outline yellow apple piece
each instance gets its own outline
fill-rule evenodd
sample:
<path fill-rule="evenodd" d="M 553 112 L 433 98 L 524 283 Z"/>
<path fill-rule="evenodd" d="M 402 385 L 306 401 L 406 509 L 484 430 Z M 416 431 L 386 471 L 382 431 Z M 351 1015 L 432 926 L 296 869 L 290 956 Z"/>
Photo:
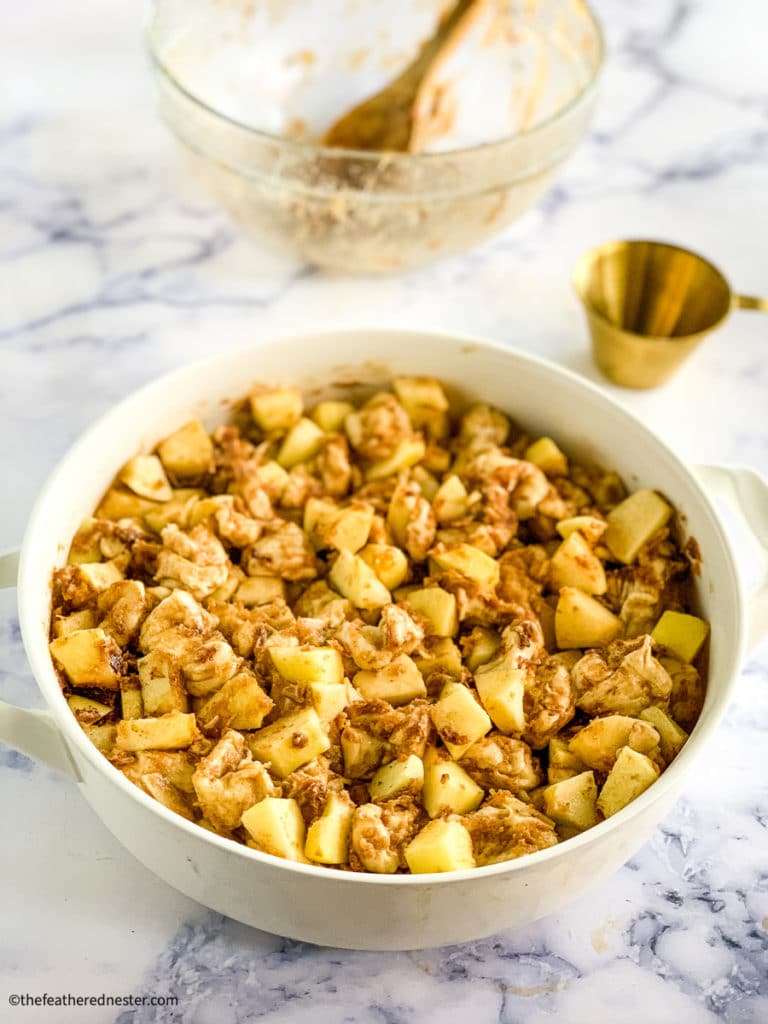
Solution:
<path fill-rule="evenodd" d="M 469 495 L 461 479 L 455 475 L 451 475 L 444 480 L 432 499 L 433 510 L 439 523 L 446 524 L 463 518 L 467 515 Z"/>
<path fill-rule="evenodd" d="M 220 729 L 229 728 L 240 730 L 255 730 L 261 728 L 264 719 L 273 707 L 273 702 L 261 686 L 257 677 L 249 672 L 242 671 L 226 681 L 220 689 L 201 704 L 197 711 L 198 721 L 204 726 L 217 722 Z"/>
<path fill-rule="evenodd" d="M 162 441 L 158 447 L 158 453 L 164 468 L 177 481 L 198 477 L 210 470 L 213 458 L 213 443 L 200 420 L 192 420 Z"/>
<path fill-rule="evenodd" d="M 603 646 L 623 633 L 622 621 L 607 608 L 584 591 L 574 587 L 561 587 L 555 614 L 555 631 L 557 646 L 562 649 L 583 648 Z"/>
<path fill-rule="evenodd" d="M 378 670 L 357 672 L 353 679 L 353 684 L 365 700 L 383 699 L 396 707 L 405 704 L 416 698 L 425 697 L 427 692 L 423 677 L 413 660 L 407 655 L 398 655 L 388 666 Z"/>
<path fill-rule="evenodd" d="M 291 429 L 285 438 L 277 454 L 277 462 L 285 469 L 289 469 L 301 463 L 311 460 L 318 452 L 325 436 L 324 432 L 311 420 L 307 418 L 301 418 Z"/>
<path fill-rule="evenodd" d="M 635 560 L 640 550 L 671 518 L 673 511 L 669 504 L 654 490 L 642 489 L 632 494 L 609 512 L 606 518 L 608 525 L 602 540 L 619 561 L 629 564 Z"/>
<path fill-rule="evenodd" d="M 528 446 L 524 453 L 524 459 L 534 464 L 548 476 L 566 476 L 568 472 L 568 461 L 566 456 L 552 439 L 546 436 L 538 439 Z"/>
<path fill-rule="evenodd" d="M 140 519 L 151 510 L 165 507 L 149 499 L 144 498 L 135 494 L 126 488 L 112 487 L 106 493 L 97 507 L 94 514 L 97 518 L 115 521 L 123 519 Z"/>
<path fill-rule="evenodd" d="M 550 566 L 550 571 L 553 584 L 556 589 L 563 587 L 575 587 L 589 594 L 598 595 L 604 594 L 607 589 L 606 574 L 602 563 L 592 550 L 584 536 L 578 531 L 572 531 L 562 542 L 552 556 Z"/>
<path fill-rule="evenodd" d="M 149 509 L 144 513 L 143 518 L 146 525 L 153 533 L 160 534 L 167 525 L 174 523 L 182 527 L 187 526 L 187 518 L 192 506 L 204 497 L 205 492 L 196 488 L 177 488 L 172 491 L 171 499 Z"/>
<path fill-rule="evenodd" d="M 265 763 L 269 763 L 276 774 L 283 778 L 326 751 L 330 746 L 330 742 L 324 729 L 323 724 L 314 708 L 307 708 L 279 718 L 273 723 L 260 729 L 248 737 L 248 745 L 254 757 Z"/>
<path fill-rule="evenodd" d="M 396 474 L 401 470 L 415 465 L 425 456 L 426 448 L 423 438 L 419 437 L 403 439 L 388 458 L 371 464 L 365 471 L 365 480 L 369 482 L 387 477 Z"/>
<path fill-rule="evenodd" d="M 122 717 L 127 720 L 143 718 L 146 716 L 142 694 L 141 686 L 136 682 L 134 676 L 129 679 L 125 679 L 121 681 L 121 705 Z"/>
<path fill-rule="evenodd" d="M 557 531 L 564 540 L 574 532 L 579 532 L 591 545 L 595 545 L 601 538 L 607 527 L 607 521 L 594 516 L 582 515 L 567 518 L 559 521 L 556 525 Z"/>
<path fill-rule="evenodd" d="M 483 627 L 475 627 L 467 639 L 465 650 L 465 662 L 470 671 L 474 672 L 480 667 L 491 661 L 496 657 L 501 646 L 501 639 L 497 632 L 489 628 Z"/>
<path fill-rule="evenodd" d="M 371 799 L 375 802 L 389 800 L 404 794 L 416 794 L 421 791 L 424 780 L 424 766 L 422 760 L 414 754 L 410 754 L 407 758 L 390 762 L 377 770 L 374 774 L 369 784 L 369 791 Z"/>
<path fill-rule="evenodd" d="M 474 743 L 491 730 L 492 723 L 487 713 L 473 695 L 469 688 L 458 682 L 449 682 L 444 685 L 438 701 L 431 707 L 431 715 L 433 723 L 450 754 L 455 760 L 459 760 Z"/>
<path fill-rule="evenodd" d="M 53 631 L 56 638 L 63 637 L 75 631 L 90 629 L 96 627 L 97 623 L 97 618 L 94 610 L 90 608 L 86 608 L 73 612 L 66 616 L 60 615 L 55 615 L 53 619 Z"/>
<path fill-rule="evenodd" d="M 484 798 L 484 791 L 467 772 L 447 755 L 443 755 L 435 748 L 428 748 L 423 759 L 424 775 L 422 794 L 422 802 L 430 818 L 435 818 L 446 812 L 460 814 L 464 814 L 476 809 Z"/>
<path fill-rule="evenodd" d="M 169 501 L 173 496 L 173 492 L 160 459 L 155 455 L 136 455 L 128 461 L 119 474 L 120 480 L 135 493 L 143 497 L 162 502 Z"/>
<path fill-rule="evenodd" d="M 54 640 L 49 645 L 50 652 L 73 686 L 79 687 L 84 686 L 99 687 L 112 690 L 118 689 L 121 672 L 121 651 L 113 638 L 100 628 L 76 630 Z"/>
<path fill-rule="evenodd" d="M 277 670 L 283 678 L 291 682 L 304 683 L 317 682 L 342 683 L 344 679 L 344 670 L 342 657 L 338 649 L 332 646 L 303 648 L 292 646 L 275 646 L 269 648 L 270 657 Z"/>
<path fill-rule="evenodd" d="M 687 741 L 688 735 L 665 711 L 658 707 L 652 706 L 640 712 L 640 718 L 655 728 L 659 735 L 661 752 L 664 759 L 668 764 L 674 759 Z"/>
<path fill-rule="evenodd" d="M 493 722 L 502 733 L 522 733 L 525 729 L 524 701 L 525 687 L 528 675 L 527 667 L 518 665 L 519 651 L 508 651 L 500 657 L 478 668 L 475 673 L 475 684 L 482 704 Z"/>
<path fill-rule="evenodd" d="M 449 638 L 428 637 L 423 646 L 423 654 L 414 654 L 413 658 L 423 677 L 427 678 L 432 672 L 440 671 L 452 676 L 459 677 L 462 671 L 461 652 L 456 644 Z"/>
<path fill-rule="evenodd" d="M 555 783 L 546 787 L 543 792 L 543 812 L 559 825 L 582 831 L 595 825 L 600 820 L 596 804 L 598 792 L 593 771 L 586 771 L 572 777 Z"/>
<path fill-rule="evenodd" d="M 97 724 L 112 714 L 112 707 L 95 700 L 79 695 L 72 695 L 67 698 L 67 702 L 70 708 L 77 718 L 80 723 L 84 725 L 93 725 Z"/>
<path fill-rule="evenodd" d="M 117 725 L 117 736 L 116 745 L 125 751 L 154 750 L 173 750 L 187 747 L 200 737 L 197 727 L 194 714 L 173 711 L 158 717 L 119 721 Z"/>
<path fill-rule="evenodd" d="M 609 715 L 601 718 L 594 719 L 574 735 L 570 740 L 569 749 L 586 766 L 602 771 L 610 770 L 620 749 L 628 746 L 643 754 L 651 753 L 659 746 L 660 736 L 654 726 L 646 721 L 622 715 Z"/>
<path fill-rule="evenodd" d="M 587 768 L 586 764 L 574 753 L 570 750 L 568 741 L 564 740 L 559 737 L 552 737 L 549 742 L 548 749 L 548 764 L 547 775 L 549 784 L 553 784 L 583 773 Z"/>
<path fill-rule="evenodd" d="M 370 566 L 360 557 L 346 550 L 341 550 L 328 576 L 328 581 L 342 596 L 347 598 L 355 607 L 367 610 L 375 610 L 391 602 L 390 593 Z"/>
<path fill-rule="evenodd" d="M 253 576 L 240 580 L 234 595 L 235 601 L 240 602 L 247 607 L 254 607 L 285 599 L 285 586 L 283 580 L 276 576 Z"/>
<path fill-rule="evenodd" d="M 615 762 L 600 792 L 597 802 L 598 807 L 606 818 L 618 812 L 639 796 L 658 778 L 659 770 L 655 763 L 643 754 L 636 751 L 629 747 L 625 747 L 620 750 Z"/>
<path fill-rule="evenodd" d="M 368 544 L 359 551 L 359 556 L 373 571 L 386 588 L 391 591 L 400 586 L 406 578 L 408 573 L 408 559 L 402 550 L 394 545 L 374 543 Z"/>
<path fill-rule="evenodd" d="M 253 419 L 262 430 L 269 433 L 287 431 L 301 419 L 303 411 L 303 399 L 299 389 L 291 387 L 278 387 L 280 388 L 264 389 L 250 396 L 250 408 Z"/>
<path fill-rule="evenodd" d="M 348 859 L 351 832 L 355 806 L 347 792 L 329 792 L 329 794 L 321 816 L 310 825 L 307 832 L 304 853 L 307 858 L 320 864 L 345 864 Z"/>
<path fill-rule="evenodd" d="M 664 612 L 651 633 L 653 640 L 666 648 L 683 662 L 691 663 L 701 649 L 709 634 L 709 624 L 704 620 L 696 616 L 668 610 Z"/>
<path fill-rule="evenodd" d="M 440 551 L 431 552 L 431 557 L 439 568 L 449 571 L 453 571 L 483 587 L 493 588 L 498 584 L 500 575 L 499 564 L 495 559 L 479 549 L 469 544 L 461 543 L 450 548 Z"/>
<path fill-rule="evenodd" d="M 137 666 L 141 689 L 143 704 L 146 715 L 164 714 L 175 710 L 183 712 L 188 711 L 188 696 L 183 680 L 181 669 L 166 653 L 156 649 L 138 660 Z"/>
<path fill-rule="evenodd" d="M 409 868 L 413 874 L 456 871 L 475 867 L 471 835 L 461 822 L 454 820 L 435 820 L 427 824 L 411 841 L 405 849 L 405 858 Z"/>
<path fill-rule="evenodd" d="M 306 835 L 306 828 L 299 804 L 295 799 L 267 796 L 243 813 L 241 822 L 251 837 L 247 845 L 264 852 L 293 861 L 306 862 L 304 851 Z"/>
<path fill-rule="evenodd" d="M 408 413 L 415 427 L 420 427 L 433 412 L 446 412 L 449 408 L 449 403 L 442 386 L 438 380 L 434 378 L 421 376 L 400 376 L 393 379 L 393 389 L 398 400 Z"/>
<path fill-rule="evenodd" d="M 426 620 L 427 625 L 426 634 L 441 637 L 450 637 L 458 633 L 457 603 L 454 595 L 438 586 L 410 590 L 407 596 L 407 603 L 414 612 Z"/>
<path fill-rule="evenodd" d="M 311 412 L 311 417 L 323 431 L 329 433 L 342 431 L 347 416 L 355 411 L 355 407 L 349 402 L 337 400 L 327 400 L 319 403 Z"/>

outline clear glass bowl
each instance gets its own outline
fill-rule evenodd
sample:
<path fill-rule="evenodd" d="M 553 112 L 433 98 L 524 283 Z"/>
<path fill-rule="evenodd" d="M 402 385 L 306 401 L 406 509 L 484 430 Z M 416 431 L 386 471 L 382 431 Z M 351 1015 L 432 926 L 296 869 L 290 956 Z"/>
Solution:
<path fill-rule="evenodd" d="M 161 115 L 186 150 L 197 176 L 247 233 L 265 245 L 307 263 L 357 273 L 397 271 L 428 263 L 469 248 L 502 230 L 534 204 L 585 133 L 595 101 L 597 83 L 603 60 L 603 42 L 599 22 L 582 0 L 562 0 L 515 4 L 515 24 L 543 51 L 548 75 L 560 82 L 554 107 L 551 99 L 545 116 L 525 130 L 493 142 L 453 151 L 410 154 L 376 153 L 328 148 L 257 129 L 213 106 L 172 73 L 165 54 L 195 8 L 188 0 L 154 0 L 146 34 Z"/>

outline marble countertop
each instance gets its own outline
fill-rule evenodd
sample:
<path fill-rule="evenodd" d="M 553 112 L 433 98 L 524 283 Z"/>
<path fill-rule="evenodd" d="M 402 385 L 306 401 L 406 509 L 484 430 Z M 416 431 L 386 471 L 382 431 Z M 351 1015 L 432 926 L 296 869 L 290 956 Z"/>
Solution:
<path fill-rule="evenodd" d="M 758 0 L 599 2 L 611 50 L 593 131 L 539 207 L 496 240 L 461 258 L 404 277 L 347 279 L 276 260 L 245 240 L 187 179 L 171 140 L 154 115 L 142 49 L 138 6 L 105 0 L 98 5 L 0 1 L 4 27 L 0 65 L 0 462 L 3 466 L 0 547 L 19 542 L 35 495 L 54 463 L 86 425 L 138 384 L 183 362 L 275 332 L 349 324 L 426 326 L 486 335 L 550 357 L 597 380 L 567 273 L 585 247 L 615 236 L 659 236 L 697 248 L 715 259 L 741 291 L 766 294 L 765 226 L 768 221 L 768 111 L 763 40 L 768 32 L 768 6 Z M 614 877 L 562 912 L 526 928 L 460 947 L 416 953 L 360 953 L 314 948 L 247 929 L 197 906 L 158 880 L 120 848 L 70 783 L 5 747 L 0 750 L 3 838 L 0 848 L 0 1020 L 15 1021 L 223 1024 L 252 1020 L 285 1024 L 423 1024 L 460 1022 L 663 1024 L 755 1024 L 768 1020 L 768 799 L 765 752 L 768 723 L 768 652 L 764 644 L 746 663 L 727 717 L 676 806 L 644 848 Z M 764 322 L 748 313 L 735 315 L 667 389 L 654 393 L 615 392 L 628 407 L 669 439 L 686 460 L 747 463 L 768 474 L 768 370 Z M 0 696 L 25 706 L 41 704 L 21 649 L 13 592 L 0 593 Z M 177 994 L 178 1008 L 6 1008 L 8 993 Z"/>

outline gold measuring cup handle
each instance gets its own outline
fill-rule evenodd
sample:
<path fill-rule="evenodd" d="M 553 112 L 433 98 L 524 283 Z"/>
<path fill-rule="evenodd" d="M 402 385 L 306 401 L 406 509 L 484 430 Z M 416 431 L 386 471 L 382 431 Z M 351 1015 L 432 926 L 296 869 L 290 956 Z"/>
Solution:
<path fill-rule="evenodd" d="M 759 311 L 764 313 L 768 313 L 768 298 L 762 298 L 754 296 L 738 295 L 733 295 L 733 306 L 740 309 Z"/>

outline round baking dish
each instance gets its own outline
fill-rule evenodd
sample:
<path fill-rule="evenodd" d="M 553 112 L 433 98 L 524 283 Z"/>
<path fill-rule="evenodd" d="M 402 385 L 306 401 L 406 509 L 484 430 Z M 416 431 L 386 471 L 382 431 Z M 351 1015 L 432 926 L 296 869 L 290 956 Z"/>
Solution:
<path fill-rule="evenodd" d="M 616 869 L 638 849 L 671 806 L 721 718 L 733 690 L 750 633 L 755 639 L 768 632 L 768 581 L 748 600 L 742 591 L 735 558 L 711 496 L 720 494 L 730 501 L 768 553 L 768 485 L 751 470 L 708 467 L 693 472 L 647 427 L 592 385 L 569 372 L 515 350 L 477 339 L 405 331 L 357 330 L 275 340 L 182 369 L 157 380 L 124 400 L 85 433 L 54 470 L 32 513 L 18 564 L 18 610 L 27 655 L 49 710 L 31 711 L 0 703 L 0 739 L 73 777 L 89 804 L 123 845 L 165 881 L 214 910 L 262 929 L 309 942 L 361 949 L 422 948 L 470 940 L 549 914 Z M 696 539 L 703 554 L 696 598 L 712 629 L 708 690 L 704 709 L 687 745 L 655 784 L 618 814 L 577 837 L 515 861 L 444 875 L 370 875 L 296 864 L 235 844 L 175 815 L 129 782 L 89 741 L 65 702 L 48 653 L 51 572 L 64 562 L 73 532 L 97 502 L 118 468 L 139 449 L 147 449 L 191 416 L 201 416 L 210 427 L 226 418 L 228 406 L 257 382 L 297 384 L 310 396 L 364 394 L 399 374 L 438 374 L 453 398 L 480 399 L 499 405 L 533 430 L 549 433 L 575 454 L 621 471 L 630 487 L 651 486 L 663 492 L 675 505 L 685 532 Z M 0 557 L 0 585 L 13 586 L 18 554 Z"/>

